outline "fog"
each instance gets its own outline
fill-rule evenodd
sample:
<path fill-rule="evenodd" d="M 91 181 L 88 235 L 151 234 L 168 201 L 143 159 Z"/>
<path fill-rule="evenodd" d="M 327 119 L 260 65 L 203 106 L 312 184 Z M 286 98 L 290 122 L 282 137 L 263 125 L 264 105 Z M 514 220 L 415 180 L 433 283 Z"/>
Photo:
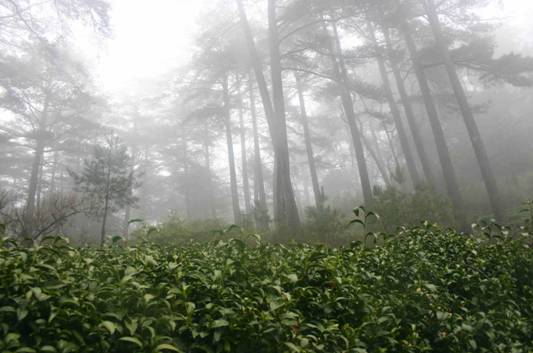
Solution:
<path fill-rule="evenodd" d="M 103 242 L 107 236 L 120 235 L 128 239 L 161 224 L 195 224 L 200 231 L 232 224 L 269 235 L 274 241 L 303 240 L 340 243 L 353 209 L 362 205 L 380 215 L 385 231 L 427 220 L 469 232 L 471 224 L 489 220 L 505 224 L 520 222 L 523 203 L 533 198 L 533 6 L 529 1 L 315 0 L 136 1 L 117 0 L 0 0 L 0 223 L 5 224 L 7 234 L 34 243 L 49 235 L 64 235 L 81 244 Z"/>

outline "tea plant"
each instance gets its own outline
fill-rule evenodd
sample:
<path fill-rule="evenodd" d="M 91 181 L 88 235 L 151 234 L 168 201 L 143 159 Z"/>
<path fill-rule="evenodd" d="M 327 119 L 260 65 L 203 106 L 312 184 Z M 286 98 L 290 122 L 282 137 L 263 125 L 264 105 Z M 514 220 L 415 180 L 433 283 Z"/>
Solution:
<path fill-rule="evenodd" d="M 74 248 L 62 239 L 47 239 L 38 247 L 24 249 L 8 238 L 0 241 L 0 351 L 7 352 L 284 352 L 532 352 L 533 343 L 533 251 L 526 243 L 509 240 L 487 243 L 426 223 L 419 227 L 401 230 L 397 236 L 380 246 L 371 249 L 355 244 L 343 248 L 303 245 L 272 245 L 256 239 L 249 245 L 243 240 L 225 239 L 177 248 L 147 243 L 125 248 L 116 243 L 100 248 Z"/>

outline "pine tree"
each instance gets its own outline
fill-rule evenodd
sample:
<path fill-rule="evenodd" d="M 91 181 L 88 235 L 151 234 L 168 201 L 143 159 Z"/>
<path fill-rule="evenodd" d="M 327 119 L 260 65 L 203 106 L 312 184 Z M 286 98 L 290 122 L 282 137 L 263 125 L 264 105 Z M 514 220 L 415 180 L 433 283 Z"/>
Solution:
<path fill-rule="evenodd" d="M 105 239 L 107 222 L 109 214 L 116 212 L 128 205 L 133 205 L 138 201 L 136 197 L 132 195 L 131 190 L 133 186 L 137 186 L 136 175 L 132 172 L 131 165 L 131 158 L 126 148 L 116 137 L 106 138 L 106 144 L 103 146 L 97 146 L 94 148 L 93 155 L 84 160 L 84 167 L 80 174 L 70 171 L 70 173 L 74 180 L 76 191 L 83 193 L 87 199 L 93 202 L 93 215 L 101 220 L 101 229 L 100 240 L 102 246 Z"/>

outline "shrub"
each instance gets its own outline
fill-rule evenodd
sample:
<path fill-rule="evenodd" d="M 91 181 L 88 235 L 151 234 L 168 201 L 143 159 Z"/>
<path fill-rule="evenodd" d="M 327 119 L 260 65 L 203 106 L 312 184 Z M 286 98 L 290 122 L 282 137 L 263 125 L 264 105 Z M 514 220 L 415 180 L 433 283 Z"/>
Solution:
<path fill-rule="evenodd" d="M 73 248 L 59 239 L 31 249 L 20 247 L 7 240 L 0 242 L 0 350 L 6 352 L 252 352 L 520 352 L 525 353 L 533 350 L 533 253 L 530 247 L 516 241 L 486 243 L 426 224 L 422 227 L 402 230 L 395 238 L 372 250 L 356 245 L 340 248 L 303 245 L 291 246 L 260 244 L 251 248 L 238 239 L 176 248 L 143 243 L 136 247 Z"/>
<path fill-rule="evenodd" d="M 405 193 L 391 187 L 384 190 L 376 190 L 374 203 L 372 205 L 372 209 L 381 216 L 387 232 L 393 232 L 400 226 L 415 226 L 424 221 L 432 222 L 450 226 L 454 224 L 452 209 L 448 200 L 434 191 L 427 187 L 420 188 L 413 193 Z"/>

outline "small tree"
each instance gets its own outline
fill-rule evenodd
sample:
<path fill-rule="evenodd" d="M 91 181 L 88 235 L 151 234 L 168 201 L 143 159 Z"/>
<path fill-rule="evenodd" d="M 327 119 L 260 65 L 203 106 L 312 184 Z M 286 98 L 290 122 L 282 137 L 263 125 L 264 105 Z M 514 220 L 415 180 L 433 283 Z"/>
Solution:
<path fill-rule="evenodd" d="M 135 175 L 131 167 L 131 158 L 127 151 L 127 148 L 115 137 L 107 138 L 105 146 L 96 146 L 92 156 L 84 160 L 84 166 L 81 174 L 69 171 L 74 180 L 76 191 L 81 192 L 95 205 L 93 215 L 102 220 L 101 231 L 101 246 L 104 243 L 108 216 L 110 212 L 113 213 L 126 206 L 134 204 L 138 201 L 136 197 L 132 195 L 131 190 L 137 184 Z"/>

